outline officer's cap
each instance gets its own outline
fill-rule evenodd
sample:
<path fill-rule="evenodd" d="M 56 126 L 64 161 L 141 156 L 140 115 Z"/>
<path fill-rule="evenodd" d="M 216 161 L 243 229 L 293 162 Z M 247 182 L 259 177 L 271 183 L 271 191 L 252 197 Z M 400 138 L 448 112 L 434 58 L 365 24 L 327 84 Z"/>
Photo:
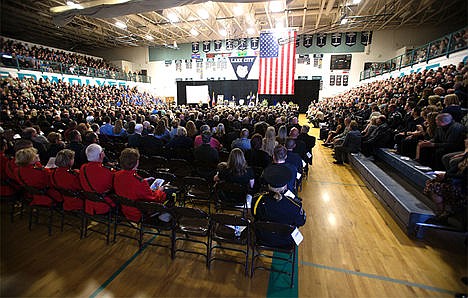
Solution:
<path fill-rule="evenodd" d="M 289 168 L 282 164 L 274 164 L 269 166 L 265 169 L 263 173 L 263 177 L 266 183 L 275 188 L 283 187 L 283 186 L 288 184 L 288 183 L 292 178 L 292 174 Z"/>

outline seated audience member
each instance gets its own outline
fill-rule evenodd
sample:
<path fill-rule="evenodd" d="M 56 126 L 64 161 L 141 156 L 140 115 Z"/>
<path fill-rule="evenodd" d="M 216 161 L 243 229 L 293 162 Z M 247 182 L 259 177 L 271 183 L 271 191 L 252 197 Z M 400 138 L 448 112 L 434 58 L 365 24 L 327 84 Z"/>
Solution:
<path fill-rule="evenodd" d="M 445 96 L 444 101 L 444 108 L 441 113 L 448 113 L 452 115 L 454 121 L 459 122 L 460 122 L 464 115 L 460 105 L 459 97 L 455 94 L 449 94 Z"/>
<path fill-rule="evenodd" d="M 114 127 L 111 123 L 111 119 L 109 116 L 105 116 L 103 119 L 104 124 L 100 127 L 100 134 L 104 135 L 108 135 L 110 136 L 114 135 Z"/>
<path fill-rule="evenodd" d="M 316 142 L 316 138 L 314 136 L 310 135 L 309 134 L 310 127 L 307 125 L 302 125 L 301 130 L 299 136 L 298 134 L 297 141 L 295 142 L 300 141 L 304 142 L 305 146 L 305 151 L 306 157 L 304 160 L 310 164 L 312 164 L 312 148 L 315 147 Z M 310 153 L 310 157 L 309 157 L 307 153 Z"/>
<path fill-rule="evenodd" d="M 69 134 L 70 142 L 66 147 L 66 149 L 69 149 L 75 152 L 75 157 L 74 161 L 73 168 L 80 168 L 82 164 L 83 164 L 87 161 L 86 157 L 83 153 L 85 149 L 83 144 L 82 143 L 82 137 L 78 130 L 71 130 Z"/>
<path fill-rule="evenodd" d="M 348 162 L 348 153 L 356 153 L 360 151 L 361 147 L 361 134 L 358 125 L 356 121 L 352 120 L 350 124 L 350 130 L 345 137 L 343 143 L 334 147 L 334 153 L 336 161 L 333 163 L 338 164 L 343 164 L 343 162 Z"/>
<path fill-rule="evenodd" d="M 158 121 L 154 131 L 154 137 L 160 140 L 165 144 L 166 143 L 170 140 L 170 135 L 169 131 L 166 126 L 164 121 L 163 120 L 159 120 L 161 121 Z"/>
<path fill-rule="evenodd" d="M 449 210 L 447 208 L 447 204 L 454 210 L 460 207 L 466 208 L 467 196 L 467 188 L 466 181 L 467 183 L 468 153 L 468 137 L 464 139 L 465 146 L 465 150 L 462 158 L 458 159 L 458 163 L 454 164 L 444 173 L 439 174 L 433 179 L 427 181 L 424 192 L 429 195 L 436 204 L 437 209 L 436 212 L 436 220 L 445 221 L 450 214 Z"/>
<path fill-rule="evenodd" d="M 0 138 L 1 143 L 0 152 L 0 178 L 1 182 L 0 189 L 0 197 L 9 197 L 15 195 L 17 190 L 15 186 L 12 182 L 7 173 L 8 168 L 12 160 L 5 154 L 9 148 L 9 142 L 3 137 Z"/>
<path fill-rule="evenodd" d="M 72 167 L 74 163 L 74 158 L 75 154 L 74 151 L 67 149 L 63 149 L 57 153 L 55 161 L 56 168 L 52 169 L 50 177 L 51 181 L 51 186 L 58 190 L 80 191 L 82 189 L 79 177 L 79 170 L 75 169 L 73 171 Z M 67 211 L 74 210 L 79 210 L 83 209 L 83 202 L 81 198 L 77 197 L 72 197 L 57 193 L 58 197 L 56 197 L 56 200 L 63 201 L 63 209 Z"/>
<path fill-rule="evenodd" d="M 215 129 L 213 136 L 215 138 L 220 142 L 223 148 L 229 150 L 231 144 L 228 144 L 227 141 L 227 137 L 228 137 L 226 133 L 225 127 L 223 123 L 218 123 Z"/>
<path fill-rule="evenodd" d="M 154 155 L 161 155 L 162 151 L 163 151 L 164 141 L 160 138 L 156 138 L 154 134 L 155 129 L 154 126 L 150 125 L 147 129 L 147 134 L 141 137 L 140 144 L 139 148 L 143 154 Z"/>
<path fill-rule="evenodd" d="M 54 132 L 50 132 L 47 137 L 47 138 L 49 142 L 47 150 L 47 159 L 50 159 L 51 157 L 55 157 L 59 151 L 65 148 L 65 145 L 61 138 L 61 134 Z"/>
<path fill-rule="evenodd" d="M 198 165 L 202 166 L 207 169 L 211 169 L 212 175 L 210 174 L 212 179 L 217 165 L 219 161 L 219 154 L 217 150 L 210 146 L 210 142 L 212 138 L 209 130 L 205 130 L 202 135 L 202 144 L 194 149 L 194 157 L 195 161 Z M 208 177 L 204 175 L 205 179 Z"/>
<path fill-rule="evenodd" d="M 273 163 L 268 166 L 264 169 L 264 173 L 266 170 L 271 171 L 273 170 L 270 168 L 279 169 L 277 172 L 283 172 L 284 177 L 289 177 L 289 180 L 287 184 L 289 190 L 294 193 L 297 194 L 296 184 L 297 172 L 297 168 L 293 165 L 289 163 L 286 163 L 287 153 L 287 148 L 281 145 L 275 147 L 273 155 Z"/>
<path fill-rule="evenodd" d="M 193 143 L 192 139 L 187 136 L 187 130 L 183 127 L 178 127 L 177 130 L 177 134 L 166 144 L 166 148 L 177 149 L 177 148 L 184 149 L 188 149 L 193 148 Z"/>
<path fill-rule="evenodd" d="M 418 145 L 420 148 L 420 160 L 422 164 L 427 165 L 436 169 L 442 169 L 442 156 L 446 154 L 463 150 L 463 141 L 465 137 L 465 127 L 461 124 L 454 121 L 450 113 L 440 113 L 436 118 L 437 129 L 436 129 L 433 140 L 427 141 L 421 141 Z"/>
<path fill-rule="evenodd" d="M 102 195 L 107 203 L 102 202 L 92 202 L 87 200 L 85 203 L 85 211 L 89 214 L 107 214 L 110 210 L 110 206 L 116 206 L 109 197 L 105 195 L 113 189 L 113 174 L 112 170 L 103 166 L 103 162 L 105 155 L 104 151 L 100 145 L 96 144 L 91 144 L 85 150 L 88 161 L 88 163 L 83 164 L 80 169 L 80 182 L 84 191 L 95 193 Z"/>
<path fill-rule="evenodd" d="M 39 189 L 46 189 L 50 187 L 50 170 L 45 168 L 41 165 L 37 149 L 33 148 L 26 148 L 17 151 L 15 154 L 15 162 L 18 167 L 14 170 L 13 177 L 17 184 L 24 186 L 30 186 Z M 32 205 L 52 206 L 55 202 L 50 196 L 36 194 L 32 196 L 31 206 Z M 54 194 L 50 188 L 47 192 L 50 195 Z"/>
<path fill-rule="evenodd" d="M 138 167 L 140 155 L 137 149 L 131 148 L 127 148 L 122 151 L 119 159 L 122 170 L 116 172 L 114 176 L 114 190 L 117 195 L 133 200 L 148 201 L 152 201 L 162 203 L 166 200 L 166 195 L 164 192 L 164 187 L 162 186 L 155 190 L 151 189 L 147 179 L 145 179 L 139 176 L 136 171 Z M 132 221 L 137 222 L 141 219 L 141 213 L 137 208 L 126 206 L 122 206 L 122 211 L 126 218 Z"/>
<path fill-rule="evenodd" d="M 215 181 L 226 181 L 240 184 L 246 186 L 250 189 L 253 189 L 255 181 L 254 177 L 254 173 L 252 169 L 248 166 L 246 161 L 242 150 L 238 148 L 233 148 L 230 153 L 226 164 L 219 167 L 220 169 L 218 174 L 214 178 Z"/>
<path fill-rule="evenodd" d="M 251 211 L 255 221 L 266 221 L 286 224 L 298 227 L 303 226 L 306 221 L 306 214 L 302 207 L 302 201 L 294 195 L 288 194 L 288 183 L 293 178 L 290 172 L 279 166 L 270 167 L 265 168 L 263 177 L 268 186 L 268 191 L 255 196 L 252 202 Z M 266 239 L 269 245 L 276 246 L 288 246 L 294 243 L 291 236 L 286 239 L 279 238 L 271 239 Z"/>
<path fill-rule="evenodd" d="M 126 131 L 124 127 L 123 129 L 123 125 L 122 120 L 118 119 L 117 121 L 116 119 L 112 132 L 114 133 L 111 135 L 118 137 L 123 137 L 127 136 L 127 132 Z"/>
<path fill-rule="evenodd" d="M 259 133 L 255 133 L 252 137 L 250 141 L 251 141 L 251 150 L 246 152 L 246 156 L 248 163 L 251 167 L 259 167 L 263 169 L 269 165 L 272 161 L 272 157 L 266 152 L 261 149 L 262 147 L 262 137 Z"/>
<path fill-rule="evenodd" d="M 286 161 L 284 162 L 294 165 L 295 168 L 297 172 L 298 173 L 302 175 L 303 171 L 303 165 L 301 156 L 297 153 L 292 151 L 296 148 L 296 140 L 292 138 L 287 138 L 286 143 L 285 141 L 285 146 L 287 150 L 287 154 Z"/>
<path fill-rule="evenodd" d="M 286 142 L 287 136 L 288 138 L 288 133 L 287 126 L 283 124 L 284 125 L 280 125 L 277 131 L 276 141 L 280 144 L 284 146 Z"/>
<path fill-rule="evenodd" d="M 369 137 L 362 141 L 362 151 L 364 155 L 368 156 L 373 153 L 375 149 L 385 147 L 389 147 L 393 141 L 393 133 L 389 126 L 388 126 L 386 122 L 386 118 L 384 115 L 380 115 L 377 121 L 378 127 L 374 131 Z"/>
<path fill-rule="evenodd" d="M 207 125 L 201 125 L 200 130 L 200 135 L 197 135 L 194 140 L 194 147 L 196 148 L 203 144 L 203 139 L 202 141 L 203 134 L 206 130 L 210 135 L 210 141 L 209 145 L 213 148 L 219 151 L 222 149 L 222 146 L 220 142 L 215 138 L 211 137 L 211 130 L 209 126 Z"/>
<path fill-rule="evenodd" d="M 40 157 L 40 161 L 45 162 L 49 161 L 48 160 L 47 155 L 47 151 L 46 147 L 43 143 L 36 141 L 37 133 L 36 129 L 35 129 L 31 127 L 28 127 L 23 130 L 22 134 L 22 138 L 25 139 L 29 140 L 32 142 L 34 149 L 35 147 L 38 151 L 39 157 Z"/>
<path fill-rule="evenodd" d="M 273 152 L 278 143 L 276 140 L 276 135 L 275 128 L 272 126 L 268 126 L 265 132 L 265 136 L 262 141 L 262 150 L 266 152 L 271 156 L 273 156 Z"/>
<path fill-rule="evenodd" d="M 293 150 L 293 152 L 297 153 L 303 160 L 306 160 L 307 156 L 306 155 L 308 151 L 307 152 L 307 147 L 305 142 L 303 140 L 299 139 L 300 131 L 298 128 L 294 127 L 292 127 L 289 134 L 289 138 L 291 138 L 295 140 L 295 147 Z"/>
<path fill-rule="evenodd" d="M 245 152 L 251 149 L 251 146 L 250 139 L 248 139 L 249 135 L 249 130 L 245 128 L 241 130 L 240 137 L 233 141 L 231 145 L 231 147 L 232 149 L 237 148 L 241 149 L 244 153 Z"/>
<path fill-rule="evenodd" d="M 141 124 L 136 124 L 135 126 L 134 133 L 128 135 L 128 147 L 137 148 L 138 148 L 141 146 L 141 142 L 143 129 L 143 125 Z"/>

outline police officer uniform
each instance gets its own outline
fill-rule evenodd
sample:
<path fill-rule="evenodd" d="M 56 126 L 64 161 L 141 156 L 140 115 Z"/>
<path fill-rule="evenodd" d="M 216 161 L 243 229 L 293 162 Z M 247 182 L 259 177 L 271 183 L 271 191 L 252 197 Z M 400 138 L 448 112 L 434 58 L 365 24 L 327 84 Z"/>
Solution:
<path fill-rule="evenodd" d="M 114 182 L 114 190 L 116 194 L 131 200 L 152 201 L 163 203 L 166 199 L 166 193 L 159 190 L 152 191 L 147 181 L 138 175 L 137 176 L 136 170 L 121 170 L 115 173 Z M 125 206 L 122 206 L 122 211 L 126 218 L 132 221 L 137 222 L 141 219 L 141 213 L 137 208 Z"/>
<path fill-rule="evenodd" d="M 302 208 L 301 200 L 294 194 L 291 195 L 291 197 L 286 189 L 281 195 L 282 196 L 280 200 L 276 200 L 274 197 L 274 192 L 268 191 L 255 196 L 252 205 L 252 213 L 256 221 L 267 221 L 281 223 L 299 227 L 304 225 L 306 221 L 306 214 Z M 267 167 L 263 173 L 263 177 L 266 183 L 275 188 L 278 188 L 286 185 L 291 178 L 289 172 L 283 170 L 279 167 Z M 285 246 L 290 245 L 293 241 L 291 236 L 287 239 L 281 239 L 277 238 L 273 239 L 262 239 L 276 246 Z M 288 197 L 284 194 L 288 193 Z"/>
<path fill-rule="evenodd" d="M 79 176 L 81 185 L 84 191 L 96 193 L 100 194 L 104 194 L 108 193 L 112 190 L 113 184 L 113 172 L 108 168 L 103 166 L 101 162 L 89 162 L 82 165 L 80 170 L 80 174 Z M 97 202 L 93 202 L 88 200 L 85 203 L 85 212 L 89 214 L 104 214 L 109 212 L 110 208 L 108 204 L 115 206 L 111 198 L 107 196 L 103 197 L 109 204 Z"/>
<path fill-rule="evenodd" d="M 51 184 L 53 188 L 74 191 L 78 191 L 82 190 L 82 189 L 79 177 L 79 170 L 74 170 L 63 167 L 59 167 L 52 170 L 51 177 Z M 63 208 L 65 211 L 78 210 L 83 210 L 83 199 L 76 197 L 72 197 L 63 195 L 58 192 L 54 194 L 54 198 L 59 201 L 63 201 Z"/>

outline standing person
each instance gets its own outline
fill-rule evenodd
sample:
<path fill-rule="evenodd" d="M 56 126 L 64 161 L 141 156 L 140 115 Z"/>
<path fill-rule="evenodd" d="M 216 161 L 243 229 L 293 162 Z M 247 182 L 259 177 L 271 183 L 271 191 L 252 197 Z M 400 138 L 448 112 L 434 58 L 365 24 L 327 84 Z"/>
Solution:
<path fill-rule="evenodd" d="M 103 167 L 103 162 L 105 155 L 103 148 L 97 144 L 91 144 L 85 150 L 88 161 L 88 163 L 82 165 L 80 169 L 80 182 L 84 191 L 95 193 L 105 196 L 104 198 L 107 203 L 86 201 L 85 208 L 86 213 L 91 214 L 107 214 L 110 210 L 110 206 L 115 206 L 110 197 L 106 196 L 105 195 L 111 191 L 113 187 L 113 174 L 110 168 Z"/>
<path fill-rule="evenodd" d="M 74 151 L 67 149 L 63 149 L 57 153 L 55 161 L 57 168 L 53 169 L 50 177 L 51 179 L 51 186 L 56 189 L 59 189 L 73 191 L 78 191 L 82 190 L 82 189 L 79 177 L 79 170 L 75 169 L 73 171 L 72 167 L 74 163 L 74 158 L 75 154 Z M 57 198 L 58 201 L 63 201 L 63 209 L 67 211 L 76 210 L 83 210 L 83 202 L 81 198 L 67 196 L 57 193 L 58 197 Z"/>
<path fill-rule="evenodd" d="M 300 199 L 294 195 L 287 194 L 288 182 L 294 177 L 287 171 L 285 171 L 279 167 L 267 167 L 263 173 L 263 177 L 268 186 L 268 191 L 254 197 L 252 204 L 252 211 L 255 221 L 267 221 L 291 225 L 298 227 L 303 226 L 306 221 L 306 214 L 302 208 L 302 204 Z M 292 237 L 288 237 L 287 239 L 277 237 L 273 239 L 265 239 L 270 245 L 277 246 L 288 246 L 294 243 Z"/>
<path fill-rule="evenodd" d="M 136 173 L 137 167 L 138 169 L 140 155 L 137 149 L 131 148 L 127 148 L 122 151 L 119 159 L 122 170 L 115 173 L 114 184 L 114 189 L 116 194 L 131 200 L 152 201 L 162 203 L 166 200 L 166 195 L 164 192 L 164 187 L 160 187 L 155 190 L 151 189 L 147 179 L 141 177 Z M 141 218 L 141 213 L 137 208 L 126 206 L 122 206 L 122 211 L 126 218 L 137 223 Z"/>

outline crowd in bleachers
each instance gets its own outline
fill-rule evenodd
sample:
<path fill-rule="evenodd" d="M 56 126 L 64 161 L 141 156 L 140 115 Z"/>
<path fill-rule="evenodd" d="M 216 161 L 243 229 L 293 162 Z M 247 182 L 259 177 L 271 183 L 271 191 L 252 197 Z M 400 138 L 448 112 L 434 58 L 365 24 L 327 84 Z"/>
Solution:
<path fill-rule="evenodd" d="M 12 63 L 17 59 L 20 67 L 26 69 L 30 69 L 49 72 L 61 72 L 69 74 L 97 76 L 102 75 L 108 75 L 113 76 L 121 71 L 118 68 L 106 62 L 105 60 L 84 55 L 35 45 L 30 45 L 13 40 L 0 37 L 0 51 L 3 64 L 8 65 Z"/>
<path fill-rule="evenodd" d="M 308 116 L 313 125 L 320 128 L 320 138 L 324 141 L 323 145 L 334 149 L 335 163 L 340 164 L 346 161 L 348 153 L 362 152 L 366 156 L 372 155 L 377 148 L 391 148 L 403 156 L 414 159 L 424 166 L 434 170 L 451 172 L 449 184 L 456 184 L 457 192 L 451 186 L 443 189 L 438 184 L 437 193 L 439 206 L 442 212 L 444 208 L 440 203 L 442 196 L 449 201 L 456 197 L 456 200 L 466 202 L 466 150 L 466 133 L 468 125 L 467 106 L 468 76 L 468 66 L 461 63 L 457 65 L 449 65 L 399 77 L 375 81 L 352 89 L 341 95 L 314 103 L 309 107 Z M 427 186 L 426 191 L 434 195 L 434 186 Z"/>

